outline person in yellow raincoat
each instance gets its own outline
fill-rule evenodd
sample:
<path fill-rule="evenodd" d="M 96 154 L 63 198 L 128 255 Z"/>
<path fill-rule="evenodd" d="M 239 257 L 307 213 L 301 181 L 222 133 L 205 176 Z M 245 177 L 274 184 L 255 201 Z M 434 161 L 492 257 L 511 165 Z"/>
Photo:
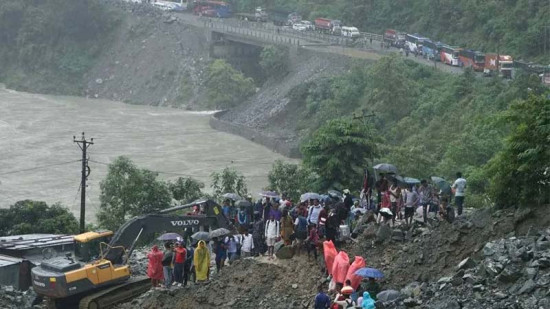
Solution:
<path fill-rule="evenodd" d="M 204 281 L 208 280 L 209 273 L 210 259 L 210 253 L 207 247 L 205 242 L 201 240 L 198 244 L 198 246 L 194 253 L 194 257 L 193 260 L 195 269 L 196 277 L 196 281 Z"/>
<path fill-rule="evenodd" d="M 280 220 L 281 230 L 281 237 L 284 241 L 285 246 L 286 245 L 291 245 L 292 243 L 291 236 L 294 232 L 294 223 L 291 216 L 288 214 L 288 210 L 284 208 L 282 215 L 281 222 Z"/>

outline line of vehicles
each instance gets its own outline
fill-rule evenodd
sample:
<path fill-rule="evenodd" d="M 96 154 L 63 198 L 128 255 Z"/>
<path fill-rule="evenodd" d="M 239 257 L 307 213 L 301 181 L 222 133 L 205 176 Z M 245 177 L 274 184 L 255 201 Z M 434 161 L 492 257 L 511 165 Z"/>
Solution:
<path fill-rule="evenodd" d="M 543 84 L 550 85 L 550 67 L 522 61 L 514 60 L 512 56 L 498 53 L 486 53 L 479 51 L 448 45 L 417 34 L 410 34 L 399 32 L 393 29 L 389 29 L 384 32 L 383 38 L 385 46 L 390 46 L 404 50 L 407 54 L 410 53 L 422 56 L 429 60 L 438 61 L 451 66 L 472 68 L 475 72 L 482 72 L 488 76 L 496 74 L 504 78 L 513 79 L 516 69 L 522 69 L 529 73 L 534 73 L 539 75 Z"/>

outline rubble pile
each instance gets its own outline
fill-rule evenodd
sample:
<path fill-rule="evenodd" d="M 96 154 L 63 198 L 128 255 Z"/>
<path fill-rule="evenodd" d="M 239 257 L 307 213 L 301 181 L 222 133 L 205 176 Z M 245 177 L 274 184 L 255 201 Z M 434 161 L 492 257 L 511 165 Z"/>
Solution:
<path fill-rule="evenodd" d="M 132 256 L 129 261 L 129 263 L 132 275 L 146 275 L 147 273 L 148 258 L 147 257 L 148 249 L 144 247 L 142 248 L 137 248 L 133 251 Z"/>
<path fill-rule="evenodd" d="M 459 263 L 452 274 L 428 283 L 412 282 L 400 291 L 402 296 L 395 301 L 379 305 L 385 308 L 427 308 L 474 309 L 478 308 L 491 309 L 509 308 L 526 309 L 541 309 L 550 308 L 550 228 L 535 234 L 521 237 L 510 237 L 486 243 L 480 252 L 480 259 L 469 257 Z"/>
<path fill-rule="evenodd" d="M 0 308 L 5 309 L 10 309 L 33 308 L 43 308 L 40 306 L 32 306 L 32 303 L 36 296 L 32 288 L 26 291 L 21 291 L 16 289 L 12 286 L 0 286 Z"/>
<path fill-rule="evenodd" d="M 169 290 L 152 290 L 128 303 L 120 305 L 120 309 L 141 308 L 148 309 L 159 308 L 245 308 L 270 308 L 274 309 L 299 308 L 311 308 L 316 291 L 316 286 L 325 279 L 319 267 L 315 264 L 308 263 L 307 258 L 303 257 L 300 259 L 280 260 L 275 263 L 253 259 L 239 259 L 230 266 L 226 267 L 207 284 L 195 285 L 185 288 L 173 288 Z"/>

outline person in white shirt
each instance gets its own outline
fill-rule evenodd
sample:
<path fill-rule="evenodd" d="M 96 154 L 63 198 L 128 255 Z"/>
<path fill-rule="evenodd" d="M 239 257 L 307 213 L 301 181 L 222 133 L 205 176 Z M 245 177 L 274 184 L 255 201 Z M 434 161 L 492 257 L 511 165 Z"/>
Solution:
<path fill-rule="evenodd" d="M 457 179 L 455 181 L 452 186 L 453 191 L 454 189 L 455 198 L 455 202 L 457 209 L 457 213 L 460 217 L 463 211 L 463 205 L 465 196 L 466 180 L 467 179 L 462 178 L 462 173 L 457 171 L 456 175 Z"/>
<path fill-rule="evenodd" d="M 319 200 L 317 199 L 314 200 L 314 205 L 310 206 L 308 212 L 308 219 L 307 217 L 308 223 L 317 225 L 319 221 L 319 215 L 322 209 L 321 205 L 319 204 Z"/>
<path fill-rule="evenodd" d="M 241 254 L 243 258 L 252 256 L 252 252 L 254 248 L 254 243 L 252 235 L 248 233 L 248 230 L 245 230 L 241 237 Z"/>
<path fill-rule="evenodd" d="M 418 204 L 419 198 L 418 200 L 418 195 L 415 190 L 414 190 L 412 185 L 410 185 L 409 190 L 406 191 L 405 200 L 405 222 L 408 227 L 412 223 L 415 209 Z"/>
<path fill-rule="evenodd" d="M 269 219 L 265 224 L 265 233 L 266 243 L 268 247 L 268 255 L 270 259 L 272 259 L 274 251 L 274 246 L 280 234 L 280 228 L 279 221 L 275 220 L 273 215 L 271 215 Z"/>

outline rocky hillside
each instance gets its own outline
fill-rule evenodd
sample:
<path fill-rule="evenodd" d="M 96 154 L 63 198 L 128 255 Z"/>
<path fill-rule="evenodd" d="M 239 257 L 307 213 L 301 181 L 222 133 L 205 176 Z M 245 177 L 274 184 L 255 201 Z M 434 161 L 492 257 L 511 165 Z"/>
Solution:
<path fill-rule="evenodd" d="M 111 45 L 101 53 L 95 64 L 85 76 L 84 81 L 85 85 L 84 90 L 86 96 L 104 98 L 136 104 L 177 106 L 186 107 L 196 104 L 200 96 L 203 70 L 208 60 L 207 54 L 208 50 L 204 34 L 201 30 L 188 26 L 177 21 L 175 17 L 146 5 L 129 4 L 117 1 L 109 1 L 109 5 L 115 5 L 126 17 L 123 22 L 117 29 Z"/>

